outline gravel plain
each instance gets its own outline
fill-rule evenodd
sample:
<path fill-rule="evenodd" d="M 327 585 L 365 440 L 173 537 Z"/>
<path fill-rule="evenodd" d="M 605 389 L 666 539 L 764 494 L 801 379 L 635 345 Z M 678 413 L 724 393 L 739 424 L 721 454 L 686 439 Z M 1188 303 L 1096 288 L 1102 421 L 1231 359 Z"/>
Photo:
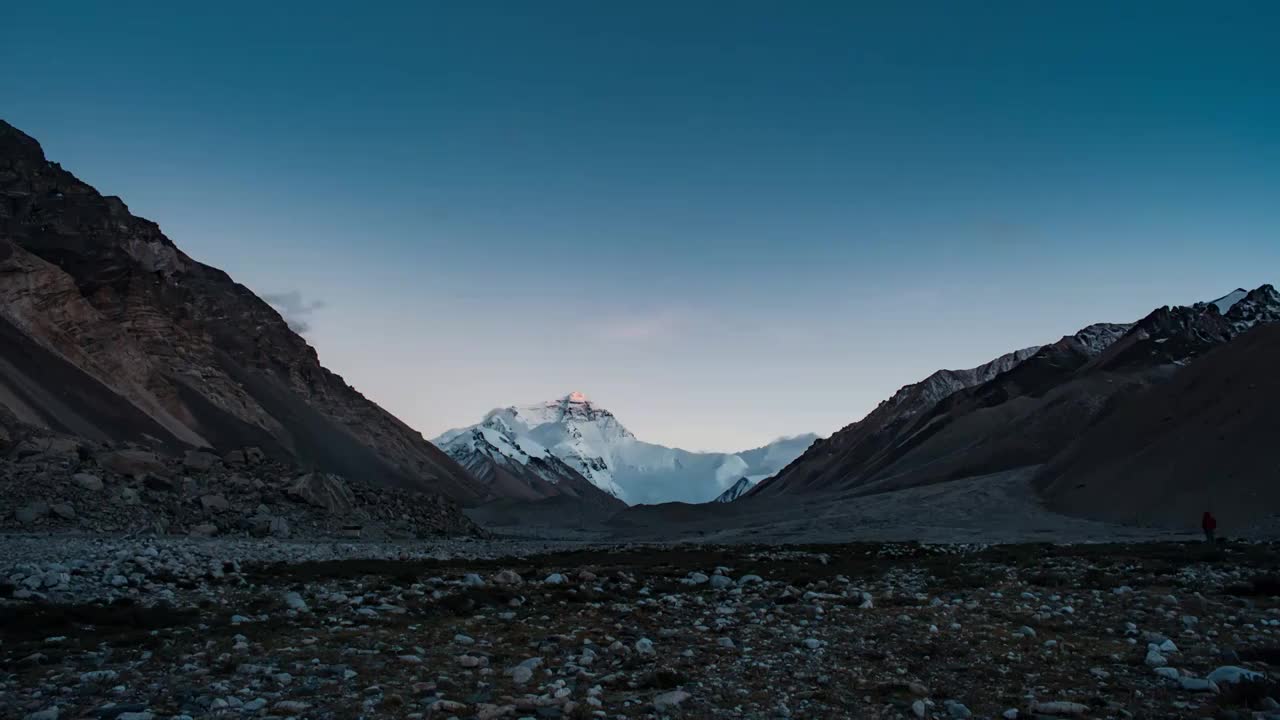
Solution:
<path fill-rule="evenodd" d="M 337 542 L 262 539 L 118 538 L 26 534 L 0 537 L 0 717 L 27 718 L 468 718 L 1277 718 L 1280 693 L 1272 677 L 1280 660 L 1280 547 L 1263 542 L 1047 545 L 872 543 L 814 545 L 596 544 L 491 539 Z"/>

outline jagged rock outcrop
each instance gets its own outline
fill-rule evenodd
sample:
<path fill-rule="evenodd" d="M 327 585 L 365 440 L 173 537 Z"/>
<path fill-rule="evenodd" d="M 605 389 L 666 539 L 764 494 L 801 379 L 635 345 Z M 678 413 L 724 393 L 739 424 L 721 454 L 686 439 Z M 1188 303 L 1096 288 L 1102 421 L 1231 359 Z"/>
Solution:
<path fill-rule="evenodd" d="M 320 364 L 313 348 L 290 328 L 277 311 L 223 272 L 187 257 L 152 222 L 132 215 L 120 198 L 105 196 L 46 158 L 35 140 L 0 120 L 0 405 L 21 421 L 100 442 L 134 442 L 172 453 L 194 448 L 231 449 L 253 445 L 278 460 L 312 467 L 357 481 L 442 493 L 465 504 L 483 501 L 487 492 L 454 461 Z"/>
<path fill-rule="evenodd" d="M 753 486 L 752 482 L 746 477 L 742 477 L 713 500 L 710 502 L 717 503 L 726 503 L 731 502 L 746 494 Z"/>

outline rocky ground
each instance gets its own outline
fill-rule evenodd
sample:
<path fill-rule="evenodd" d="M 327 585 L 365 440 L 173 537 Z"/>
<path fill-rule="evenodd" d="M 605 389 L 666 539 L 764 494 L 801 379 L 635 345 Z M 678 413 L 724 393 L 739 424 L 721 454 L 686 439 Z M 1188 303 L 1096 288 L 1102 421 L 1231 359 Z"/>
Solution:
<path fill-rule="evenodd" d="M 1280 718 L 1280 689 L 1271 678 L 1280 662 L 1280 547 L 1264 543 L 1195 544 L 940 546 L 879 543 L 814 546 L 563 546 L 476 539 L 334 544 L 263 539 L 113 539 L 9 535 L 0 541 L 0 717 L 29 718 L 503 718 L 1063 718 Z"/>
<path fill-rule="evenodd" d="M 0 436 L 0 530 L 233 537 L 409 539 L 440 534 L 484 534 L 454 503 L 440 496 L 350 482 L 332 474 L 313 472 L 268 458 L 261 450 L 251 447 L 220 454 L 189 450 L 178 458 L 136 447 L 99 444 L 50 433 L 32 434 L 12 443 Z"/>

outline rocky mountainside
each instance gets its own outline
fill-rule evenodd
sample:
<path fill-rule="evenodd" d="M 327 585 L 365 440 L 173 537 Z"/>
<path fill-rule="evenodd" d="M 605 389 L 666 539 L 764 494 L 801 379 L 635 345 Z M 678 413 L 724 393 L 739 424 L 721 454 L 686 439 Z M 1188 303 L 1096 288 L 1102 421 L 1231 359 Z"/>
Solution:
<path fill-rule="evenodd" d="M 1178 371 L 1170 381 L 1117 401 L 1115 408 L 1044 466 L 1036 480 L 1050 508 L 1069 513 L 1130 524 L 1192 527 L 1204 510 L 1214 511 L 1227 535 L 1277 512 L 1280 507 L 1280 458 L 1275 452 L 1280 418 L 1280 324 L 1266 324 L 1220 346 Z"/>
<path fill-rule="evenodd" d="M 132 215 L 120 198 L 104 196 L 47 158 L 35 140 L 0 120 L 0 403 L 22 422 L 101 443 L 133 442 L 170 452 L 206 447 L 221 452 L 244 446 L 258 446 L 271 458 L 379 485 L 440 493 L 467 504 L 484 500 L 486 491 L 457 463 L 321 365 L 313 348 L 290 328 L 277 311 L 223 272 L 186 257 L 153 222 Z"/>
<path fill-rule="evenodd" d="M 449 500 L 440 495 L 347 481 L 337 475 L 301 469 L 268 457 L 258 448 L 236 449 L 221 455 L 190 449 L 179 458 L 139 448 L 114 447 L 22 424 L 0 406 L 0 530 L 30 532 L 65 531 L 81 533 L 203 537 L 342 538 L 404 539 L 440 535 L 473 535 L 484 534 Z"/>
<path fill-rule="evenodd" d="M 844 490 L 871 493 L 985 474 L 1048 462 L 1126 397 L 1167 381 L 1180 369 L 1253 327 L 1280 319 L 1280 295 L 1269 284 L 1251 291 L 1237 291 L 1217 300 L 1188 306 L 1160 308 L 1133 324 L 1098 324 L 1046 346 L 1005 356 L 986 376 L 965 376 L 976 383 L 929 393 L 909 385 L 862 420 L 819 443 L 776 476 L 758 485 L 750 497 Z"/>
<path fill-rule="evenodd" d="M 889 446 L 911 419 L 932 408 L 940 401 L 960 390 L 978 385 L 1015 366 L 1036 352 L 1038 348 L 1028 348 L 1006 354 L 975 368 L 960 370 L 940 370 L 921 381 L 901 388 L 890 398 L 882 402 L 863 419 L 844 428 L 826 440 L 820 440 L 781 473 L 755 486 L 755 493 L 789 492 L 822 487 L 831 480 L 819 468 L 836 468 L 843 464 L 857 463 Z"/>
<path fill-rule="evenodd" d="M 739 453 L 699 453 L 642 442 L 626 429 L 611 412 L 596 405 L 581 393 L 574 392 L 558 399 L 526 406 L 513 406 L 491 410 L 480 424 L 444 433 L 433 441 L 465 464 L 482 445 L 481 455 L 504 454 L 511 463 L 528 467 L 527 458 L 556 458 L 599 489 L 630 504 L 678 501 L 700 503 L 718 495 L 741 477 L 762 478 L 778 471 L 806 448 L 816 436 L 806 435 L 781 439 L 766 446 Z"/>

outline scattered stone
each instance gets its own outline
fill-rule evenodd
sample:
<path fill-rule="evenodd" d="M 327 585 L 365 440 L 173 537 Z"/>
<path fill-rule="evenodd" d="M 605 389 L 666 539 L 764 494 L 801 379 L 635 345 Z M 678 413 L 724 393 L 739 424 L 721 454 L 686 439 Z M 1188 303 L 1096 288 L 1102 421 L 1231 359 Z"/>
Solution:
<path fill-rule="evenodd" d="M 662 693 L 654 697 L 653 702 L 654 708 L 659 712 L 666 712 L 678 707 L 690 698 L 691 694 L 682 690 L 675 690 L 668 692 Z"/>
<path fill-rule="evenodd" d="M 1080 703 L 1064 701 L 1049 701 L 1047 702 L 1038 702 L 1033 705 L 1033 712 L 1053 716 L 1077 716 L 1084 715 L 1088 710 L 1088 706 Z"/>
<path fill-rule="evenodd" d="M 214 512 L 218 513 L 227 511 L 230 507 L 229 503 L 223 495 L 217 494 L 202 495 L 200 501 L 202 508 L 207 512 Z"/>
<path fill-rule="evenodd" d="M 97 492 L 102 490 L 104 486 L 102 481 L 98 476 L 87 473 L 77 473 L 72 476 L 73 482 L 82 489 L 91 492 Z"/>

